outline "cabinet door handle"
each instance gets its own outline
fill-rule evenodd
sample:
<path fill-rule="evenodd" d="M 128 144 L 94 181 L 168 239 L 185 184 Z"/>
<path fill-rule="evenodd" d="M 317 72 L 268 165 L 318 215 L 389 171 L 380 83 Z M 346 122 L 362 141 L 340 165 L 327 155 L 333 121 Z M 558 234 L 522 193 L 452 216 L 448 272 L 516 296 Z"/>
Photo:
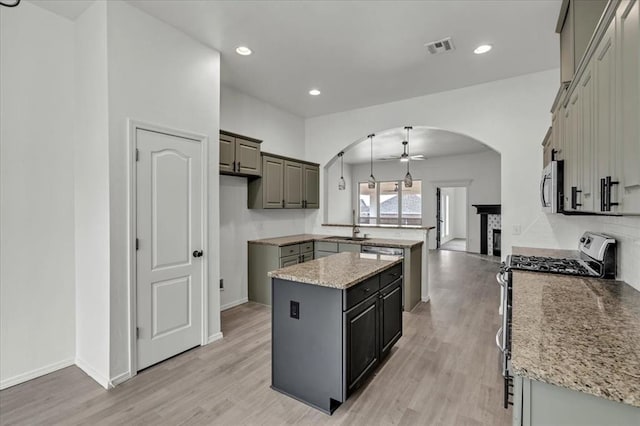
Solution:
<path fill-rule="evenodd" d="M 236 162 L 234 161 L 233 160 L 232 165 L 233 172 L 236 172 Z"/>
<path fill-rule="evenodd" d="M 607 209 L 606 196 L 606 183 L 605 178 L 601 178 L 600 181 L 600 210 L 602 211 L 606 211 Z"/>
<path fill-rule="evenodd" d="M 285 201 L 283 198 L 282 203 L 282 208 L 285 208 Z"/>
<path fill-rule="evenodd" d="M 238 161 L 237 164 L 237 172 L 240 172 L 241 170 L 240 161 Z"/>
<path fill-rule="evenodd" d="M 369 288 L 365 288 L 364 291 L 364 293 L 366 293 L 370 292 L 370 289 Z"/>
<path fill-rule="evenodd" d="M 611 206 L 617 206 L 619 203 L 611 201 L 611 196 L 612 188 L 610 188 L 614 185 L 618 185 L 620 183 L 617 181 L 612 181 L 612 180 L 611 176 L 607 176 L 605 179 L 606 191 L 606 201 L 607 211 L 611 211 Z"/>

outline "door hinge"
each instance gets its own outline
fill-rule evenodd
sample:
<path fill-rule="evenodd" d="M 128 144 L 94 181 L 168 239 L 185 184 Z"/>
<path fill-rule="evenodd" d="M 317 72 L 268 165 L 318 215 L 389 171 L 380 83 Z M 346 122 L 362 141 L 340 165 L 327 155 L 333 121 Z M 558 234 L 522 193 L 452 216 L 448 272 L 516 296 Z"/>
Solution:
<path fill-rule="evenodd" d="M 139 250 L 139 240 L 140 239 L 136 238 L 135 245 L 136 250 Z"/>
<path fill-rule="evenodd" d="M 139 149 L 136 149 L 135 156 L 136 163 L 138 160 L 139 162 Z"/>
<path fill-rule="evenodd" d="M 140 328 L 138 327 L 136 327 L 136 339 L 139 339 L 140 337 Z"/>

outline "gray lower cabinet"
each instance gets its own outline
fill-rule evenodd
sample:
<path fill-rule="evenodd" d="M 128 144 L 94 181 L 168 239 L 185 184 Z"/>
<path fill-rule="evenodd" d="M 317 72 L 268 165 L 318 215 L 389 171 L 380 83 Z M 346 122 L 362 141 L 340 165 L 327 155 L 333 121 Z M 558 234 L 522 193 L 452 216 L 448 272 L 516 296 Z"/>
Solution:
<path fill-rule="evenodd" d="M 402 335 L 402 275 L 390 284 L 385 276 L 388 270 L 344 290 L 277 279 L 272 280 L 273 303 L 272 318 L 272 388 L 295 398 L 327 413 L 331 413 L 370 377 Z M 402 271 L 402 264 L 392 267 L 393 273 Z"/>
<path fill-rule="evenodd" d="M 640 408 L 577 391 L 545 383 L 519 376 L 515 376 L 513 422 L 514 426 L 578 425 L 585 426 L 617 425 L 615 426 L 636 426 L 640 424 Z"/>
<path fill-rule="evenodd" d="M 271 271 L 281 268 L 309 261 L 314 259 L 314 241 L 281 246 L 252 243 L 248 242 L 248 299 L 255 302 L 267 305 L 271 305 L 271 281 L 267 274 Z"/>

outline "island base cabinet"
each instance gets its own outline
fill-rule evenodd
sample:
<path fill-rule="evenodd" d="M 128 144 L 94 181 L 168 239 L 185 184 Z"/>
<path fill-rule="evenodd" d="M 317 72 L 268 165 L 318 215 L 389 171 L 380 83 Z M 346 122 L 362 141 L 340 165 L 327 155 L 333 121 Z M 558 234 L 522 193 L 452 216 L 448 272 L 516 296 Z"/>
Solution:
<path fill-rule="evenodd" d="M 640 423 L 640 408 L 626 404 L 609 400 L 585 393 L 545 383 L 519 376 L 515 376 L 513 426 L 571 425 L 592 426 L 612 425 L 621 426 L 631 425 L 636 426 Z"/>
<path fill-rule="evenodd" d="M 332 288 L 299 283 L 280 279 L 273 279 L 272 288 L 272 388 L 329 414 L 333 412 L 346 397 L 343 384 L 343 337 L 341 332 L 343 315 L 342 306 L 342 292 Z"/>
<path fill-rule="evenodd" d="M 392 347 L 402 335 L 402 276 L 380 289 L 380 283 L 388 282 L 386 276 L 402 269 L 402 264 L 397 264 L 346 289 L 341 289 L 272 278 L 272 388 L 320 410 L 330 414 L 371 377 L 383 358 L 389 354 Z"/>
<path fill-rule="evenodd" d="M 377 294 L 370 297 L 344 314 L 344 332 L 346 352 L 347 396 L 359 387 L 380 362 L 379 342 L 378 303 L 379 298 Z"/>

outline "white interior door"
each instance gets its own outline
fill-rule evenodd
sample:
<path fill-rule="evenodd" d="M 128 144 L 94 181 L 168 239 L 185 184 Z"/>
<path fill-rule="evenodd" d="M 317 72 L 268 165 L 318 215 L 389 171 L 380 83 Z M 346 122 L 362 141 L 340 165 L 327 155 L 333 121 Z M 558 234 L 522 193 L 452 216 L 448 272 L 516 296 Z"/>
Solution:
<path fill-rule="evenodd" d="M 136 164 L 137 206 L 137 285 L 136 292 L 138 339 L 137 350 L 137 370 L 142 369 L 200 344 L 202 332 L 202 282 L 203 278 L 202 233 L 203 226 L 202 207 L 203 198 L 201 141 L 137 128 L 136 133 L 136 146 L 139 151 Z"/>

